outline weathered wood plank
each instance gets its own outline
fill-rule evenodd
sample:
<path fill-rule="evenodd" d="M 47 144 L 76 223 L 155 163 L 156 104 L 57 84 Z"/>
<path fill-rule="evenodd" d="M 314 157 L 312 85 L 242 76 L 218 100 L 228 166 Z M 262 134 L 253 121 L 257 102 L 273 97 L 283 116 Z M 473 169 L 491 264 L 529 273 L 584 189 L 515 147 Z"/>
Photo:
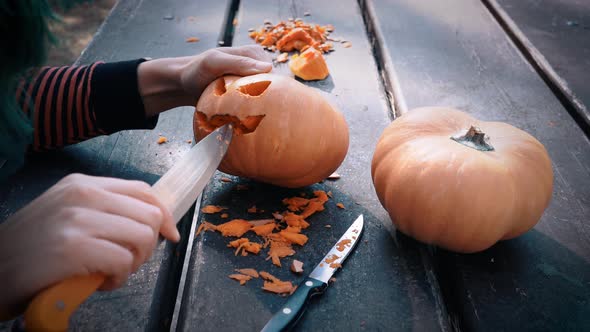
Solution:
<path fill-rule="evenodd" d="M 480 254 L 462 255 L 439 251 L 436 255 L 439 265 L 437 270 L 445 299 L 461 330 L 585 330 L 589 329 L 590 267 L 590 146 L 587 138 L 544 83 L 518 51 L 483 5 L 475 0 L 448 1 L 372 0 L 379 25 L 397 73 L 408 108 L 431 105 L 447 105 L 462 109 L 482 119 L 504 121 L 528 131 L 545 145 L 553 161 L 555 184 L 553 199 L 540 222 L 532 231 L 517 239 L 503 242 Z"/>
<path fill-rule="evenodd" d="M 389 232 L 391 223 L 378 201 L 371 184 L 370 165 L 373 150 L 380 133 L 389 122 L 388 108 L 379 84 L 379 75 L 371 51 L 358 4 L 352 0 L 338 2 L 286 1 L 261 1 L 242 1 L 233 45 L 253 44 L 246 31 L 250 28 L 259 28 L 266 18 L 274 22 L 299 17 L 309 22 L 335 25 L 333 36 L 341 36 L 353 43 L 351 49 L 336 45 L 336 51 L 326 56 L 331 75 L 326 80 L 307 84 L 318 89 L 337 106 L 344 115 L 350 128 L 350 149 L 347 157 L 338 171 L 343 178 L 299 190 L 289 190 L 247 182 L 251 189 L 246 193 L 233 190 L 234 184 L 225 184 L 215 180 L 207 191 L 203 204 L 230 206 L 230 218 L 260 218 L 246 213 L 246 209 L 255 204 L 268 212 L 259 217 L 270 217 L 269 212 L 285 210 L 280 203 L 281 198 L 310 192 L 317 188 L 334 191 L 334 199 L 327 204 L 327 209 L 310 218 L 311 228 L 306 232 L 311 239 L 294 257 L 304 262 L 308 274 L 328 249 L 361 212 L 365 215 L 366 228 L 363 241 L 336 276 L 337 280 L 322 297 L 314 301 L 296 330 L 323 331 L 385 330 L 449 330 L 445 310 L 438 301 L 438 289 L 429 258 L 419 249 L 424 247 L 401 235 Z M 284 302 L 284 298 L 262 292 L 260 280 L 254 280 L 242 287 L 227 277 L 235 268 L 250 267 L 265 270 L 285 280 L 301 281 L 302 277 L 295 276 L 287 270 L 291 259 L 284 259 L 286 267 L 279 269 L 257 256 L 235 257 L 219 234 L 207 233 L 198 237 L 195 244 L 179 324 L 181 330 L 190 330 L 196 327 L 205 330 L 259 330 Z M 274 70 L 284 74 L 290 74 L 286 64 L 282 64 Z M 205 220 L 215 223 L 223 222 L 216 216 L 205 216 Z M 335 202 L 343 202 L 347 210 L 340 210 L 335 207 Z M 304 12 L 310 12 L 311 16 L 305 17 Z"/>
<path fill-rule="evenodd" d="M 192 146 L 185 141 L 192 138 L 192 107 L 186 107 L 173 110 L 161 115 L 158 125 L 154 131 L 125 131 L 105 137 L 101 137 L 55 152 L 33 157 L 20 172 L 0 188 L 0 214 L 3 220 L 66 175 L 73 172 L 142 180 L 152 184 Z M 225 1 L 175 0 L 153 0 L 147 1 L 130 0 L 119 2 L 77 63 L 83 64 L 98 61 L 115 61 L 143 57 L 163 57 L 195 54 L 216 46 L 226 6 Z M 151 259 L 130 278 L 126 286 L 116 291 L 95 294 L 78 310 L 73 319 L 72 330 L 103 330 L 114 331 L 163 330 L 169 325 L 176 296 L 176 290 L 186 242 L 177 246 L 164 242 L 155 251 Z M 185 238 L 190 227 L 190 216 L 180 226 Z M 169 138 L 169 143 L 158 145 L 156 141 L 160 133 Z M 198 43 L 186 43 L 185 38 L 195 35 L 202 40 Z"/>
<path fill-rule="evenodd" d="M 590 68 L 590 5 L 587 1 L 577 0 L 558 1 L 552 0 L 539 1 L 485 0 L 484 2 L 515 40 L 523 49 L 540 71 L 545 80 L 551 84 L 556 92 L 563 95 L 570 111 L 577 115 L 578 122 L 584 125 L 587 136 L 590 131 L 590 88 L 586 82 Z"/>

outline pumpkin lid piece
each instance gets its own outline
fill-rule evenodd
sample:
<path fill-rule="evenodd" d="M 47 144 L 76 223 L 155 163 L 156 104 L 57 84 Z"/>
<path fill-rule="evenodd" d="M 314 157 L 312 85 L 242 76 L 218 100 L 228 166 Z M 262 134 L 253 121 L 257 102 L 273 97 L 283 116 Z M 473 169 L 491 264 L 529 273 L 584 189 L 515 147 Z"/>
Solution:
<path fill-rule="evenodd" d="M 321 80 L 326 78 L 329 74 L 328 68 L 324 58 L 321 52 L 314 48 L 310 47 L 299 55 L 293 55 L 289 64 L 291 71 L 297 76 L 305 80 Z"/>

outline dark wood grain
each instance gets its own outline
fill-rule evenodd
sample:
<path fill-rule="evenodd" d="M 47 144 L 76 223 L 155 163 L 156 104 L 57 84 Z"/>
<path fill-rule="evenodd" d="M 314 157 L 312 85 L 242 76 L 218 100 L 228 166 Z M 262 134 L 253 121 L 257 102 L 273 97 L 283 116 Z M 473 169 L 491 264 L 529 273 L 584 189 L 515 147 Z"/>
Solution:
<path fill-rule="evenodd" d="M 587 83 L 588 73 L 590 69 L 590 2 L 581 0 L 548 0 L 540 1 L 484 0 L 490 10 L 501 22 L 517 43 L 522 45 L 524 51 L 539 70 L 546 81 L 566 98 L 566 107 L 576 113 L 579 123 L 583 124 L 587 135 L 590 133 L 590 88 Z"/>
<path fill-rule="evenodd" d="M 420 250 L 426 247 L 391 231 L 391 222 L 379 203 L 373 189 L 370 174 L 372 151 L 381 132 L 389 122 L 388 110 L 358 4 L 351 0 L 337 2 L 291 1 L 261 1 L 242 1 L 233 45 L 253 44 L 246 31 L 250 28 L 259 28 L 266 18 L 274 22 L 299 17 L 309 22 L 335 25 L 333 36 L 340 36 L 353 43 L 350 49 L 335 44 L 336 51 L 326 56 L 331 75 L 325 81 L 305 83 L 320 90 L 344 115 L 350 128 L 350 147 L 347 157 L 338 171 L 342 176 L 340 180 L 297 190 L 292 190 L 252 183 L 248 192 L 237 192 L 231 188 L 236 184 L 226 184 L 216 181 L 207 191 L 203 203 L 230 206 L 230 218 L 256 218 L 269 217 L 271 212 L 284 210 L 280 198 L 297 195 L 302 191 L 308 194 L 315 188 L 334 191 L 334 199 L 327 204 L 327 210 L 310 217 L 309 242 L 294 257 L 305 262 L 307 274 L 359 214 L 365 214 L 366 229 L 361 243 L 336 276 L 337 280 L 322 297 L 315 299 L 297 327 L 299 331 L 332 331 L 449 330 L 447 315 L 442 303 L 438 302 L 438 288 L 430 258 Z M 248 331 L 259 330 L 284 302 L 284 298 L 261 291 L 262 281 L 254 280 L 243 286 L 228 278 L 235 268 L 249 267 L 267 271 L 283 279 L 297 282 L 303 280 L 288 271 L 291 258 L 284 259 L 286 265 L 281 270 L 259 256 L 234 257 L 232 251 L 226 247 L 227 241 L 214 232 L 198 236 L 195 243 L 181 311 L 179 326 L 183 332 L 194 329 L 227 331 L 236 329 Z M 267 214 L 256 216 L 246 214 L 246 209 L 254 204 L 265 209 Z M 291 75 L 287 65 L 283 63 L 274 69 L 281 74 Z M 200 218 L 216 223 L 222 222 L 218 216 L 207 216 Z M 335 202 L 343 202 L 347 210 L 335 208 Z M 311 16 L 305 17 L 304 12 L 310 12 Z"/>
<path fill-rule="evenodd" d="M 25 167 L 0 188 L 0 215 L 3 220 L 66 175 L 75 172 L 96 175 L 142 180 L 152 184 L 192 146 L 185 141 L 192 138 L 192 121 L 193 107 L 174 109 L 161 115 L 158 125 L 154 131 L 125 131 L 105 137 L 100 137 L 51 153 L 37 155 L 29 159 Z M 77 63 L 84 64 L 96 61 L 114 61 L 145 57 L 164 57 L 196 54 L 216 46 L 226 6 L 225 1 L 173 0 L 164 1 L 158 0 L 143 1 L 130 0 L 119 2 Z M 73 318 L 72 330 L 134 331 L 139 330 L 161 330 L 169 326 L 175 299 L 178 280 L 186 242 L 176 245 L 163 242 L 155 251 L 150 260 L 131 276 L 126 286 L 115 291 L 95 294 L 78 310 Z M 186 240 L 191 218 L 185 217 L 179 228 Z M 161 145 L 156 144 L 159 133 L 169 138 L 169 142 Z M 201 41 L 197 43 L 186 43 L 185 39 L 191 36 L 199 37 Z"/>
<path fill-rule="evenodd" d="M 508 122 L 534 135 L 545 145 L 553 162 L 555 185 L 552 202 L 539 223 L 533 230 L 520 238 L 503 242 L 480 254 L 462 255 L 439 251 L 435 255 L 439 266 L 437 270 L 446 302 L 459 329 L 493 331 L 588 330 L 590 310 L 590 189 L 590 147 L 588 139 L 544 83 L 515 47 L 484 6 L 476 0 L 449 1 L 373 0 L 378 21 L 398 76 L 401 90 L 409 109 L 431 105 L 454 106 L 482 119 Z"/>

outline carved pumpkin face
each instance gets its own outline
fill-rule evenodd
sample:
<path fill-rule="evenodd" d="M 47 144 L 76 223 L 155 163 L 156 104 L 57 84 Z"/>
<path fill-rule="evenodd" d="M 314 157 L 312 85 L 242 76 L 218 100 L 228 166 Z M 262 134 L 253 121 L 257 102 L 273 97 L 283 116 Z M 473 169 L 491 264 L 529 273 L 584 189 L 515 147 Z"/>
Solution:
<path fill-rule="evenodd" d="M 474 252 L 486 249 L 498 241 L 518 236 L 530 229 L 538 222 L 551 197 L 553 185 L 553 177 L 550 158 L 542 144 L 526 132 L 504 123 L 480 121 L 462 112 L 450 108 L 433 107 L 412 110 L 395 120 L 383 133 L 377 145 L 372 162 L 372 176 L 377 195 L 398 230 L 420 241 L 460 252 Z"/>
<path fill-rule="evenodd" d="M 324 179 L 337 169 L 342 162 L 347 152 L 349 139 L 348 128 L 343 116 L 338 112 L 315 90 L 302 84 L 291 78 L 272 74 L 261 74 L 246 77 L 226 76 L 211 83 L 203 93 L 197 104 L 194 119 L 194 131 L 196 140 L 200 140 L 215 128 L 229 122 L 234 124 L 234 137 L 219 168 L 223 172 L 285 187 L 299 187 L 309 185 Z"/>

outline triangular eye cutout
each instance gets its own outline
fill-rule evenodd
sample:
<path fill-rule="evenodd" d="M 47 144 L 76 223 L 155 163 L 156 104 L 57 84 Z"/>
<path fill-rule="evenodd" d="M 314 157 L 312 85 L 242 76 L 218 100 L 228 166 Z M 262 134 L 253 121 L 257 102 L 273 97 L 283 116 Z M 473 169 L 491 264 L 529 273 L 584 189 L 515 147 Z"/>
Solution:
<path fill-rule="evenodd" d="M 267 89 L 271 83 L 271 81 L 257 81 L 259 82 L 255 82 L 243 85 L 238 88 L 238 91 L 243 94 L 251 96 L 259 96 L 263 94 Z"/>
<path fill-rule="evenodd" d="M 222 77 L 215 82 L 215 86 L 214 93 L 216 96 L 220 96 L 226 93 L 226 83 L 224 78 Z"/>

